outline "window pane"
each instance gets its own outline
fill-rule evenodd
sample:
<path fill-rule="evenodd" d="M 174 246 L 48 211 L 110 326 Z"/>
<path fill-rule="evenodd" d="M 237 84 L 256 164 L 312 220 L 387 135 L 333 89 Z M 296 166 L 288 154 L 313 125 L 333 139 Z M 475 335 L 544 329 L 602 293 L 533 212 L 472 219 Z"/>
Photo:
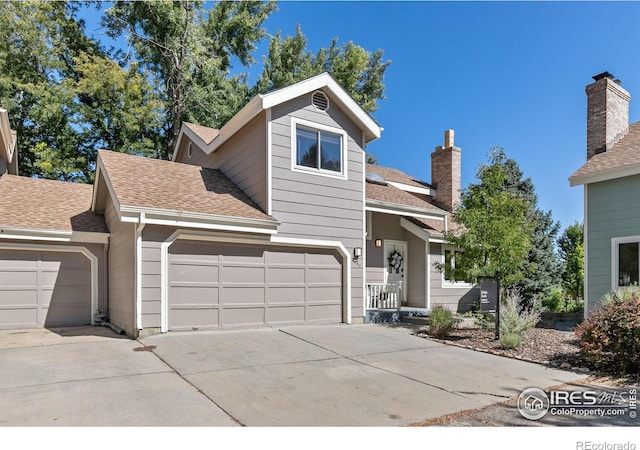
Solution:
<path fill-rule="evenodd" d="M 455 281 L 451 275 L 447 274 L 448 269 L 452 269 L 455 267 L 455 263 L 453 258 L 454 254 L 454 252 L 450 250 L 446 250 L 444 251 L 445 261 L 445 266 L 446 268 L 444 273 L 444 277 L 445 281 L 449 281 L 451 282 Z"/>
<path fill-rule="evenodd" d="M 324 132 L 320 132 L 321 148 L 321 168 L 325 170 L 329 170 L 338 172 L 342 172 L 341 161 L 341 136 Z"/>
<path fill-rule="evenodd" d="M 619 286 L 629 286 L 635 283 L 636 285 L 639 281 L 639 247 L 637 242 L 633 243 L 627 243 L 619 244 L 619 259 L 618 263 L 619 271 Z"/>
<path fill-rule="evenodd" d="M 296 164 L 300 166 L 318 168 L 317 157 L 317 133 L 306 129 L 296 128 L 296 155 L 297 159 Z"/>

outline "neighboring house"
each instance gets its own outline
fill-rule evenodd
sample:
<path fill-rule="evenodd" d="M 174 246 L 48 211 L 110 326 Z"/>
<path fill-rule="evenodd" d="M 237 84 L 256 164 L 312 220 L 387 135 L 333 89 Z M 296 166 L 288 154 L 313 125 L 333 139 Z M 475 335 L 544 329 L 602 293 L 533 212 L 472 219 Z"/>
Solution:
<path fill-rule="evenodd" d="M 431 154 L 432 184 L 426 184 L 398 170 L 365 164 L 365 144 L 380 137 L 382 128 L 327 73 L 253 99 L 219 131 L 184 122 L 170 162 L 99 150 L 94 187 L 3 174 L 0 185 L 0 328 L 91 324 L 98 309 L 131 337 L 156 331 L 312 323 L 360 323 L 382 294 L 396 289 L 406 305 L 425 308 L 441 303 L 455 310 L 466 310 L 479 295 L 473 286 L 448 281 L 433 267 L 452 251 L 444 243 L 444 232 L 451 228 L 450 211 L 460 195 L 460 149 L 454 146 L 452 130 L 445 132 L 445 144 Z"/>
<path fill-rule="evenodd" d="M 608 292 L 640 282 L 640 209 L 638 205 L 640 201 L 640 121 L 629 125 L 629 107 L 630 95 L 611 74 L 605 72 L 593 77 L 595 82 L 586 87 L 587 99 L 587 162 L 569 178 L 571 186 L 583 185 L 584 189 L 585 315 L 596 307 L 599 300 Z"/>

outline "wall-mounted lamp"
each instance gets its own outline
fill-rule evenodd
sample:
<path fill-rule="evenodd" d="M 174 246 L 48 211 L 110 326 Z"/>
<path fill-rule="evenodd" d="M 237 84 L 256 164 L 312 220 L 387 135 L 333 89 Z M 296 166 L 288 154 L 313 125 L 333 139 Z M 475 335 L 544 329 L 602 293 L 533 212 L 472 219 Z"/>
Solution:
<path fill-rule="evenodd" d="M 382 240 L 380 239 L 376 239 L 375 242 L 375 247 L 379 248 L 382 247 Z"/>
<path fill-rule="evenodd" d="M 359 261 L 358 260 L 362 255 L 362 248 L 360 247 L 355 247 L 353 250 L 353 261 L 355 262 Z"/>

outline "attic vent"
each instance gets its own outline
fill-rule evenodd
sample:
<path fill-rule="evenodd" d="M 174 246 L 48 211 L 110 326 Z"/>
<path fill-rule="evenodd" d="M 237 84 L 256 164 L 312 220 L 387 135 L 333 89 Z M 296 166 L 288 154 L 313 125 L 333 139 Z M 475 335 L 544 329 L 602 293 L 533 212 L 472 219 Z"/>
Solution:
<path fill-rule="evenodd" d="M 325 111 L 328 110 L 329 106 L 329 101 L 326 95 L 321 91 L 315 91 L 312 96 L 312 100 L 313 106 L 317 109 L 321 111 Z"/>

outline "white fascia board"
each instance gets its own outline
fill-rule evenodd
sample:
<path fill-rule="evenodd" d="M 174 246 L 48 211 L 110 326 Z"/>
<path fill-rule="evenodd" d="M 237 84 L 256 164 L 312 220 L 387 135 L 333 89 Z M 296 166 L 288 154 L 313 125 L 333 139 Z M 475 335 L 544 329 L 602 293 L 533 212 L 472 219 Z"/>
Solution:
<path fill-rule="evenodd" d="M 429 242 L 431 237 L 430 233 L 424 229 L 418 226 L 404 218 L 401 218 L 401 227 L 408 231 L 417 237 L 421 239 L 426 242 Z"/>
<path fill-rule="evenodd" d="M 186 128 L 183 123 L 181 125 L 180 132 L 175 144 L 174 145 L 174 149 L 171 160 L 173 162 L 175 162 L 177 155 L 178 150 L 180 147 L 181 142 Z"/>
<path fill-rule="evenodd" d="M 430 188 L 424 187 L 423 188 L 402 183 L 394 182 L 386 180 L 388 184 L 397 188 L 404 191 L 414 193 L 431 196 L 435 194 L 435 190 Z"/>
<path fill-rule="evenodd" d="M 640 163 L 635 163 L 604 170 L 593 174 L 569 177 L 570 185 L 571 187 L 615 179 L 636 175 L 640 174 Z"/>
<path fill-rule="evenodd" d="M 221 216 L 190 213 L 183 213 L 175 211 L 167 211 L 145 208 L 125 207 L 121 208 L 122 215 L 120 221 L 128 223 L 139 223 L 141 214 L 145 214 L 145 223 L 153 225 L 175 226 L 185 228 L 192 228 L 256 233 L 271 234 L 276 234 L 279 222 L 275 222 L 256 219 L 249 219 Z"/>
<path fill-rule="evenodd" d="M 108 242 L 110 233 L 89 232 L 65 231 L 55 230 L 34 229 L 11 227 L 0 227 L 0 239 L 32 240 L 62 242 L 70 242 L 93 243 L 104 244 Z"/>
<path fill-rule="evenodd" d="M 103 177 L 116 211 L 120 220 L 122 220 L 121 207 L 103 163 L 100 157 L 98 155 L 96 166 L 96 177 L 94 181 L 94 186 L 91 210 L 95 212 L 97 197 L 98 181 L 100 176 Z"/>
<path fill-rule="evenodd" d="M 367 199 L 365 209 L 369 211 L 380 212 L 390 214 L 416 217 L 419 218 L 426 218 L 438 220 L 446 220 L 447 212 L 445 211 L 434 211 L 402 205 L 375 200 Z"/>

